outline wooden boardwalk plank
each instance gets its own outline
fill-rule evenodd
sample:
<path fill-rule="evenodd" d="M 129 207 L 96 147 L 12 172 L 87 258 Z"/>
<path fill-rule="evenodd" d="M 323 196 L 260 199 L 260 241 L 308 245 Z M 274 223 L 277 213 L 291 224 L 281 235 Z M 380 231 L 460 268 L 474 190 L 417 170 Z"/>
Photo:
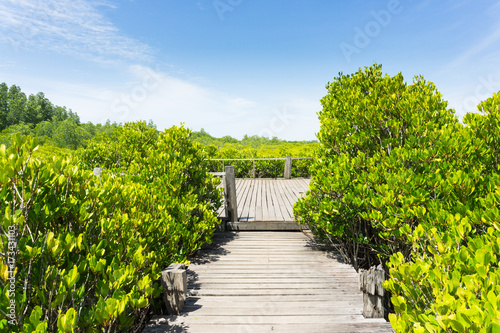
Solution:
<path fill-rule="evenodd" d="M 280 179 L 237 179 L 236 182 L 238 213 L 238 222 L 244 223 L 243 230 L 299 230 L 293 215 L 293 206 L 299 197 L 299 193 L 306 193 L 310 179 L 295 178 L 290 180 Z M 221 207 L 218 212 L 218 217 L 223 217 L 225 213 L 224 207 Z M 245 222 L 260 222 L 251 227 Z M 276 224 L 284 221 L 284 224 Z M 237 228 L 241 228 L 236 222 Z"/>
<path fill-rule="evenodd" d="M 294 195 L 291 190 L 291 183 L 286 182 L 283 180 L 276 183 L 283 189 L 283 193 L 282 197 L 285 203 L 285 206 L 288 212 L 289 216 L 291 216 L 292 221 L 294 216 L 293 211 L 293 206 L 297 199 Z"/>
<path fill-rule="evenodd" d="M 374 332 L 386 333 L 393 332 L 389 324 L 382 319 L 365 319 L 362 315 L 363 297 L 359 289 L 359 277 L 352 267 L 344 264 L 318 250 L 314 250 L 310 238 L 303 233 L 297 232 L 240 232 L 215 235 L 214 242 L 192 260 L 188 270 L 188 297 L 182 313 L 178 316 L 154 316 L 144 331 L 145 333 L 162 332 Z"/>
<path fill-rule="evenodd" d="M 262 221 L 263 217 L 262 198 L 262 183 L 259 178 L 255 181 L 256 191 L 256 197 L 255 216 L 255 220 L 258 221 Z"/>
<path fill-rule="evenodd" d="M 285 181 L 281 181 L 277 183 L 283 188 L 283 199 L 285 203 L 286 207 L 286 208 L 291 219 L 292 220 L 294 220 L 293 206 L 296 201 L 296 199 L 292 193 L 291 192 L 291 188 L 288 183 L 283 182 Z"/>
<path fill-rule="evenodd" d="M 237 184 L 241 184 L 239 189 L 237 189 L 237 203 L 239 218 L 241 220 L 247 220 L 249 211 L 248 209 L 250 205 L 247 201 L 252 199 L 251 198 L 251 191 L 249 190 L 250 182 L 249 180 L 245 179 L 239 182 L 236 182 Z"/>
<path fill-rule="evenodd" d="M 249 179 L 249 184 L 248 191 L 249 189 L 250 200 L 246 202 L 249 204 L 248 211 L 248 216 L 247 220 L 248 222 L 255 221 L 256 215 L 256 211 L 255 207 L 256 207 L 257 194 L 257 190 L 256 186 L 252 186 L 252 182 Z"/>
<path fill-rule="evenodd" d="M 288 201 L 284 196 L 285 190 L 283 189 L 282 182 L 277 182 L 275 183 L 278 193 L 278 200 L 282 211 L 283 217 L 285 221 L 293 221 L 294 219 L 293 213 L 290 208 L 290 205 Z"/>
<path fill-rule="evenodd" d="M 281 221 L 294 222 L 293 210 L 293 206 L 302 193 L 303 196 L 308 189 L 309 179 L 298 178 L 289 180 L 281 179 L 236 179 L 239 221 L 243 222 L 262 221 Z"/>
<path fill-rule="evenodd" d="M 266 179 L 259 179 L 259 180 L 262 185 L 262 192 L 261 196 L 262 202 L 262 212 L 263 210 L 262 219 L 264 221 L 270 221 L 270 209 L 268 199 L 269 192 L 267 186 L 268 188 L 268 180 Z"/>
<path fill-rule="evenodd" d="M 238 213 L 239 222 L 258 222 L 265 221 L 276 222 L 280 221 L 287 222 L 294 222 L 293 206 L 300 196 L 305 196 L 309 186 L 310 179 L 301 178 L 287 179 L 236 179 L 236 186 Z M 224 206 L 217 211 L 219 217 L 223 217 L 225 213 Z"/>
<path fill-rule="evenodd" d="M 281 206 L 278 199 L 278 195 L 275 182 L 270 182 L 270 191 L 269 195 L 270 195 L 272 201 L 275 214 L 275 219 L 273 220 L 280 221 L 285 221 L 285 219 L 282 210 L 282 204 Z"/>

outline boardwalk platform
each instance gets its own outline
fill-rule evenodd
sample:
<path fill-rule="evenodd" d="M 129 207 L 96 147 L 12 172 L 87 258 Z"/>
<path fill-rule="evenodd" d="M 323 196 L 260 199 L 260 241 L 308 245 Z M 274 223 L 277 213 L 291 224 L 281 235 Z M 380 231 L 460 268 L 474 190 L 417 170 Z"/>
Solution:
<path fill-rule="evenodd" d="M 193 261 L 188 270 L 188 288 L 190 296 L 182 313 L 178 316 L 155 316 L 144 330 L 145 333 L 162 332 L 248 332 L 393 332 L 389 324 L 382 319 L 366 319 L 362 316 L 363 298 L 358 285 L 359 277 L 353 268 L 316 249 L 306 233 L 296 232 L 241 232 L 215 235 L 214 242 Z"/>
<path fill-rule="evenodd" d="M 301 196 L 305 196 L 309 187 L 310 179 L 300 178 L 292 179 L 236 179 L 237 208 L 238 212 L 238 222 L 229 222 L 227 226 L 229 230 L 237 231 L 240 230 L 300 230 L 300 228 L 295 222 L 293 211 L 293 205 Z M 223 213 L 221 209 L 220 214 Z"/>

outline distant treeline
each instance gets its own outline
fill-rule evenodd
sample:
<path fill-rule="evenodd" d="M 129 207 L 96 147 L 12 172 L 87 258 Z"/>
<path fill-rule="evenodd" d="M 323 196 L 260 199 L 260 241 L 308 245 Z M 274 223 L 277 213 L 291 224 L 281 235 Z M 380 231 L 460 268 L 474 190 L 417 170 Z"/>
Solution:
<path fill-rule="evenodd" d="M 239 140 L 230 136 L 226 136 L 219 138 L 213 137 L 202 128 L 200 131 L 196 131 L 192 133 L 192 138 L 202 144 L 207 145 L 213 145 L 219 147 L 225 146 L 229 144 L 238 145 L 250 146 L 255 148 L 259 147 L 263 145 L 277 145 L 286 143 L 301 144 L 305 145 L 318 142 L 317 140 L 309 141 L 290 141 L 282 140 L 276 137 L 270 138 L 255 135 L 253 136 L 244 135 L 243 139 Z"/>
<path fill-rule="evenodd" d="M 108 122 L 104 125 L 99 124 L 95 125 L 91 122 L 81 123 L 78 115 L 65 107 L 55 105 L 45 97 L 44 93 L 40 92 L 35 95 L 31 94 L 27 97 L 19 86 L 13 85 L 9 88 L 6 83 L 0 83 L 0 144 L 10 145 L 11 138 L 18 133 L 22 135 L 30 135 L 38 138 L 40 144 L 64 148 L 75 149 L 85 146 L 87 141 L 93 137 L 101 133 L 110 133 L 120 124 Z"/>
<path fill-rule="evenodd" d="M 37 138 L 41 145 L 75 150 L 86 147 L 92 138 L 102 135 L 109 136 L 123 124 L 109 121 L 104 124 L 95 124 L 91 122 L 81 123 L 80 118 L 77 113 L 63 106 L 55 105 L 41 92 L 27 96 L 19 86 L 13 85 L 9 87 L 6 83 L 0 83 L 0 143 L 10 147 L 11 138 L 18 133 L 22 135 L 30 135 Z M 296 152 L 298 147 L 310 147 L 318 145 L 313 141 L 285 141 L 276 137 L 270 138 L 245 135 L 242 141 L 227 135 L 221 138 L 213 137 L 203 129 L 191 133 L 191 138 L 205 146 L 207 151 L 211 157 L 229 157 L 234 158 L 254 156 L 252 157 L 274 157 L 280 155 L 292 153 L 290 147 Z M 150 119 L 146 126 L 156 129 L 156 125 Z M 263 156 L 263 146 L 267 149 Z"/>

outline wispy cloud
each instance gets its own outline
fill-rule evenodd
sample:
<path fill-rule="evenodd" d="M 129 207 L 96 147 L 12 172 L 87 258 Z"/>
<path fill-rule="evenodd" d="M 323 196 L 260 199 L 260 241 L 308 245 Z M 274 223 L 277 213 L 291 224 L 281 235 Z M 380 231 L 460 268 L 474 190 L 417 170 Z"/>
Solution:
<path fill-rule="evenodd" d="M 101 61 L 124 60 L 143 61 L 150 60 L 152 52 L 150 47 L 138 41 L 123 35 L 109 20 L 102 15 L 101 11 L 103 7 L 114 8 L 112 4 L 104 1 L 70 0 L 2 0 L 0 4 L 0 42 L 16 49 L 29 49 L 49 51 L 70 55 L 76 55 L 83 58 Z"/>
<path fill-rule="evenodd" d="M 474 45 L 469 49 L 458 56 L 454 61 L 450 63 L 449 67 L 454 67 L 462 65 L 467 62 L 472 58 L 477 55 L 482 53 L 486 49 L 500 41 L 500 26 L 497 26 L 493 31 L 480 41 Z"/>
<path fill-rule="evenodd" d="M 321 107 L 317 99 L 282 98 L 271 103 L 264 103 L 210 88 L 198 83 L 174 77 L 165 72 L 139 65 L 130 65 L 123 80 L 123 85 L 111 86 L 99 82 L 81 83 L 49 80 L 41 78 L 35 81 L 31 78 L 25 78 L 35 86 L 43 85 L 47 97 L 57 105 L 66 105 L 79 114 L 83 122 L 103 123 L 108 119 L 119 122 L 123 122 L 152 119 L 160 130 L 185 122 L 189 128 L 197 130 L 203 128 L 213 135 L 218 136 L 229 135 L 240 138 L 245 134 L 253 135 L 276 136 L 285 139 L 314 139 L 314 134 L 319 128 L 319 123 L 315 114 Z"/>
<path fill-rule="evenodd" d="M 493 50 L 489 50 L 489 52 L 484 52 L 486 51 L 496 44 L 500 43 L 500 25 L 497 20 L 498 14 L 500 14 L 500 0 L 493 5 L 489 9 L 487 14 L 494 19 L 491 22 L 491 28 L 489 29 L 489 33 L 485 33 L 483 38 L 480 39 L 476 42 L 468 46 L 467 50 L 466 50 L 460 54 L 452 61 L 446 66 L 446 70 L 454 69 L 458 67 L 462 67 L 464 64 L 468 63 L 473 60 L 477 62 L 481 62 L 481 59 L 474 58 L 480 55 L 483 59 L 487 54 L 497 53 Z M 497 50 L 498 48 L 494 49 Z"/>

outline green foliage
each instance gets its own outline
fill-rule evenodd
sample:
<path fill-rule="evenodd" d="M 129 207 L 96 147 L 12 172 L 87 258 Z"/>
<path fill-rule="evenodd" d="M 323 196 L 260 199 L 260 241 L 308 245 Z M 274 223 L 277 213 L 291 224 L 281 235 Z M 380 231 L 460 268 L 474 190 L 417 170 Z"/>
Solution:
<path fill-rule="evenodd" d="M 200 132 L 194 132 L 192 139 L 204 145 L 204 150 L 211 159 L 242 159 L 265 158 L 284 158 L 288 155 L 292 157 L 311 157 L 318 146 L 318 142 L 309 142 L 305 141 L 293 142 L 289 142 L 275 138 L 271 139 L 263 137 L 245 135 L 243 139 L 239 141 L 231 137 L 215 138 L 202 129 Z M 276 178 L 283 177 L 285 160 L 281 160 L 273 161 L 255 161 L 255 178 Z M 253 174 L 253 161 L 234 161 L 209 161 L 209 168 L 213 171 L 223 171 L 223 165 L 231 165 L 235 166 L 236 178 L 252 178 Z M 292 164 L 292 177 L 310 177 L 309 168 L 313 160 L 294 160 Z"/>
<path fill-rule="evenodd" d="M 120 126 L 108 133 L 103 133 L 93 138 L 89 143 L 87 148 L 81 152 L 86 168 L 103 167 L 108 169 L 117 168 L 128 168 L 133 160 L 140 158 L 145 158 L 150 150 L 156 149 L 158 134 L 157 130 L 147 125 L 146 122 L 138 122 L 134 123 L 127 123 L 122 126 Z"/>
<path fill-rule="evenodd" d="M 382 77 L 381 66 L 371 66 L 352 75 L 341 75 L 328 86 L 329 94 L 322 99 L 324 108 L 320 115 L 321 126 L 319 155 L 312 169 L 313 178 L 308 196 L 296 203 L 295 212 L 303 223 L 308 223 L 317 235 L 337 245 L 356 268 L 366 267 L 383 262 L 390 277 L 384 287 L 391 292 L 395 313 L 390 315 L 391 323 L 397 332 L 493 332 L 500 328 L 499 317 L 500 296 L 498 263 L 500 252 L 500 180 L 497 154 L 500 141 L 500 99 L 498 94 L 479 105 L 480 114 L 468 114 L 461 125 L 433 86 L 418 76 L 411 85 L 405 84 L 401 75 Z"/>
<path fill-rule="evenodd" d="M 453 168 L 461 171 L 449 172 L 450 176 L 442 180 L 441 188 L 449 190 L 448 206 L 432 208 L 426 223 L 419 226 L 412 232 L 407 235 L 414 251 L 411 262 L 404 261 L 399 254 L 394 255 L 389 262 L 392 279 L 386 282 L 385 287 L 392 292 L 396 313 L 390 316 L 392 322 L 397 331 L 406 332 L 438 332 L 442 331 L 495 332 L 500 328 L 500 290 L 498 286 L 500 275 L 498 263 L 500 259 L 500 178 L 497 160 L 497 149 L 500 138 L 498 128 L 500 117 L 500 94 L 496 94 L 478 106 L 482 114 L 467 114 L 464 118 L 464 126 L 460 130 L 450 134 L 455 140 L 451 149 L 462 153 L 453 155 L 454 164 Z M 446 228 L 438 229 L 432 226 L 433 219 Z M 442 159 L 437 167 L 446 167 L 447 163 Z M 443 157 L 448 157 L 443 150 Z"/>
<path fill-rule="evenodd" d="M 87 140 L 90 139 L 90 135 L 85 129 L 80 126 L 71 118 L 68 118 L 63 121 L 58 123 L 53 132 L 53 140 L 55 144 L 59 147 L 67 147 L 75 150 L 79 147 L 84 145 Z"/>
<path fill-rule="evenodd" d="M 6 126 L 14 125 L 25 121 L 27 117 L 26 116 L 26 111 L 27 105 L 26 107 L 27 100 L 26 96 L 21 90 L 18 86 L 13 85 L 8 89 L 7 100 L 7 109 Z"/>
<path fill-rule="evenodd" d="M 160 294 L 160 287 L 157 281 L 161 270 L 172 262 L 183 262 L 205 242 L 209 242 L 218 222 L 215 212 L 220 206 L 220 192 L 216 189 L 217 180 L 209 174 L 204 164 L 205 155 L 201 152 L 200 147 L 189 139 L 190 131 L 182 127 L 174 127 L 160 134 L 155 142 L 121 166 L 122 174 L 116 170 L 104 170 L 99 181 L 86 166 L 94 162 L 85 158 L 94 155 L 85 153 L 80 157 L 56 157 L 40 160 L 32 157 L 38 145 L 35 138 L 16 136 L 10 148 L 0 145 L 0 204 L 2 236 L 2 258 L 0 273 L 3 288 L 0 298 L 2 310 L 13 300 L 16 306 L 13 318 L 0 313 L 0 331 L 39 332 L 53 331 L 70 332 L 112 332 L 133 331 L 140 328 L 140 322 L 150 309 L 152 300 Z M 124 151 L 131 151 L 142 142 L 141 124 L 128 124 L 125 131 L 134 137 L 118 143 Z M 15 258 L 15 292 L 9 293 L 9 258 Z M 9 243 L 9 230 L 17 230 L 14 242 Z M 98 143 L 92 143 L 94 153 Z"/>
<path fill-rule="evenodd" d="M 77 114 L 63 107 L 54 105 L 40 92 L 35 95 L 32 94 L 27 98 L 25 94 L 21 91 L 20 87 L 14 85 L 9 88 L 6 83 L 0 83 L 0 144 L 4 144 L 8 147 L 13 136 L 17 133 L 24 135 L 33 135 L 38 138 L 40 144 L 46 145 L 56 146 L 60 148 L 69 148 L 74 150 L 81 147 L 85 147 L 86 143 L 90 138 L 103 132 L 108 133 L 117 128 L 118 124 L 110 124 L 109 121 L 104 125 L 94 125 L 90 123 L 84 124 L 80 124 L 80 119 Z"/>
<path fill-rule="evenodd" d="M 318 159 L 312 168 L 313 178 L 308 196 L 298 202 L 295 209 L 298 216 L 326 239 L 334 237 L 336 242 L 342 245 L 347 257 L 357 269 L 379 263 L 381 254 L 383 260 L 396 251 L 403 251 L 408 258 L 409 250 L 404 234 L 399 233 L 418 224 L 423 211 L 426 188 L 435 184 L 428 176 L 433 169 L 433 165 L 426 162 L 433 160 L 434 152 L 429 149 L 437 142 L 440 129 L 455 126 L 458 122 L 433 85 L 418 77 L 409 85 L 405 83 L 401 74 L 391 77 L 382 75 L 381 66 L 371 66 L 352 75 L 341 75 L 328 86 L 328 94 L 322 99 L 323 109 L 319 114 L 322 126 L 318 136 L 321 143 Z"/>
<path fill-rule="evenodd" d="M 8 87 L 6 83 L 0 83 L 0 131 L 4 130 L 7 126 L 8 105 Z"/>
<path fill-rule="evenodd" d="M 19 134 L 20 135 L 31 135 L 33 134 L 33 130 L 32 130 L 30 125 L 23 123 L 18 123 L 18 124 L 10 126 L 3 130 L 0 134 L 0 144 L 4 144 L 4 145 L 8 146 L 14 137 Z"/>

